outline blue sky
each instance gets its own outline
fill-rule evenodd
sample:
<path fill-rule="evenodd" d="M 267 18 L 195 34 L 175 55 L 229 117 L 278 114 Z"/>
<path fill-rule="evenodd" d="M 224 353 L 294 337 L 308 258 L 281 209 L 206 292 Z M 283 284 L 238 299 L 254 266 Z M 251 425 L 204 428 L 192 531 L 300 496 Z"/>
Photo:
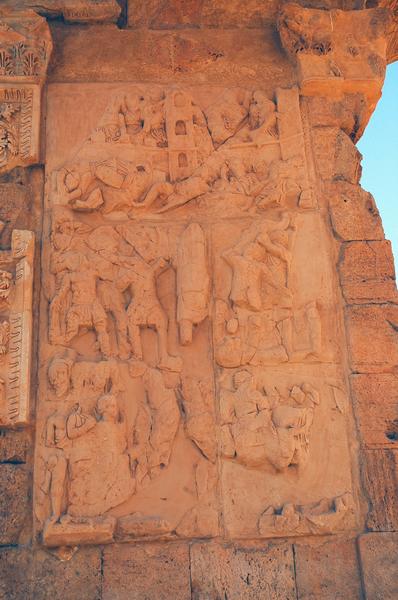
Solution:
<path fill-rule="evenodd" d="M 398 62 L 388 67 L 382 96 L 372 116 L 363 136 L 358 143 L 358 147 L 363 156 L 361 186 L 372 193 L 374 197 L 382 218 L 386 238 L 392 240 L 397 276 L 398 274 Z"/>

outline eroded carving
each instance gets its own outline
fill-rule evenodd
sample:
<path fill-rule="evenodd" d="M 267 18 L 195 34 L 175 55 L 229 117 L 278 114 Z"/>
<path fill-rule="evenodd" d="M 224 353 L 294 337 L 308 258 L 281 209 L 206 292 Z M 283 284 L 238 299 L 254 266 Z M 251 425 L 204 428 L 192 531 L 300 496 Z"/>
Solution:
<path fill-rule="evenodd" d="M 278 21 L 278 28 L 282 44 L 287 52 L 297 64 L 300 87 L 302 95 L 331 97 L 341 99 L 342 94 L 363 93 L 362 106 L 356 117 L 358 121 L 355 137 L 359 137 L 369 118 L 380 95 L 386 66 L 386 36 L 388 24 L 388 13 L 382 9 L 371 9 L 359 11 L 327 10 L 307 9 L 293 3 L 286 3 L 281 10 Z"/>
<path fill-rule="evenodd" d="M 14 230 L 12 234 L 11 250 L 0 252 L 0 369 L 1 389 L 0 422 L 2 426 L 10 426 L 27 423 L 30 415 L 30 387 L 32 340 L 32 297 L 33 275 L 34 241 L 34 235 L 31 231 Z"/>
<path fill-rule="evenodd" d="M 261 211 L 272 205 L 289 205 L 305 199 L 309 189 L 306 160 L 299 142 L 302 137 L 300 110 L 287 110 L 298 91 L 278 95 L 276 102 L 260 89 L 250 93 L 244 90 L 231 90 L 203 110 L 188 92 L 180 89 L 164 90 L 155 87 L 150 94 L 137 88 L 130 94 L 121 93 L 114 96 L 95 130 L 73 162 L 62 167 L 56 175 L 54 202 L 84 212 L 98 211 L 110 218 L 121 211 L 133 218 L 162 213 L 186 206 L 194 201 L 199 209 L 223 199 L 219 195 L 231 198 L 229 210 Z M 292 127 L 287 123 L 293 119 L 297 120 L 298 132 L 291 137 L 286 135 Z M 102 159 L 91 160 L 97 148 Z M 308 199 L 301 204 L 306 208 L 314 206 Z M 263 157 L 258 154 L 260 148 L 267 149 Z M 284 151 L 288 143 L 290 151 Z"/>
<path fill-rule="evenodd" d="M 39 161 L 40 99 L 42 86 L 44 82 L 52 48 L 51 36 L 46 21 L 32 10 L 14 11 L 4 8 L 0 10 L 1 31 L 0 36 L 0 173 L 13 168 L 18 165 L 25 166 Z"/>
<path fill-rule="evenodd" d="M 265 393 L 258 390 L 255 378 L 249 370 L 241 370 L 233 374 L 233 390 L 223 389 L 220 398 L 222 449 L 224 457 L 236 460 L 246 466 L 260 468 L 269 463 L 279 471 L 294 465 L 300 468 L 304 467 L 308 459 L 310 446 L 310 433 L 313 421 L 313 413 L 320 400 L 318 391 L 307 384 L 292 387 L 284 399 L 276 388 Z"/>
<path fill-rule="evenodd" d="M 203 321 L 208 315 L 209 292 L 210 280 L 207 268 L 206 246 L 204 232 L 198 224 L 191 223 L 184 231 L 178 246 L 177 255 L 177 321 L 179 325 L 180 342 L 184 345 L 192 343 L 193 327 Z"/>
<path fill-rule="evenodd" d="M 311 506 L 308 514 L 337 512 L 333 506 L 313 508 L 314 499 L 339 497 L 352 486 L 348 466 L 336 481 L 324 447 L 324 439 L 334 439 L 330 452 L 333 460 L 349 465 L 344 415 L 336 406 L 345 406 L 345 393 L 338 364 L 340 328 L 334 317 L 335 293 L 313 174 L 311 140 L 296 88 L 271 90 L 224 90 L 132 85 L 112 92 L 109 103 L 88 140 L 75 139 L 75 156 L 57 155 L 51 163 L 45 231 L 43 291 L 47 304 L 42 326 L 45 341 L 39 409 L 42 433 L 37 454 L 35 512 L 44 543 L 50 545 L 187 537 L 275 537 L 278 528 L 265 519 Z M 312 531 L 299 515 L 298 535 Z M 352 527 L 353 515 L 349 510 L 340 528 Z M 95 480 L 100 476 L 102 481 L 95 493 Z M 271 508 L 258 526 L 266 506 Z"/>
<path fill-rule="evenodd" d="M 344 529 L 345 522 L 352 517 L 354 509 L 354 504 L 351 492 L 342 495 L 332 499 L 323 499 L 308 505 L 298 506 L 291 504 L 286 504 L 282 507 L 277 509 L 271 506 L 266 509 L 260 517 L 258 526 L 260 534 L 265 537 L 272 536 L 286 536 L 312 534 L 319 534 L 323 535 L 332 533 Z"/>

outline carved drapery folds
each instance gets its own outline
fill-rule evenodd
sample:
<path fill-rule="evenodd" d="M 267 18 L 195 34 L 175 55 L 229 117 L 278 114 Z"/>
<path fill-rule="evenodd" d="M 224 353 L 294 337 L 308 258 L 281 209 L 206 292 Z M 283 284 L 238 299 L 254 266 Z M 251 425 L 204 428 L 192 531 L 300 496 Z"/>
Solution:
<path fill-rule="evenodd" d="M 0 174 L 10 170 L 16 166 L 27 166 L 40 161 L 40 139 L 41 94 L 52 49 L 50 32 L 45 20 L 30 10 L 20 12 L 9 9 L 0 9 Z"/>
<path fill-rule="evenodd" d="M 281 42 L 285 50 L 296 64 L 300 93 L 305 96 L 322 96 L 332 99 L 338 100 L 349 95 L 360 94 L 363 98 L 360 118 L 362 131 L 374 109 L 381 94 L 386 65 L 387 37 L 389 22 L 388 10 L 381 8 L 354 11 L 332 10 L 320 10 L 303 8 L 297 4 L 289 3 L 282 8 L 278 20 L 278 28 Z"/>

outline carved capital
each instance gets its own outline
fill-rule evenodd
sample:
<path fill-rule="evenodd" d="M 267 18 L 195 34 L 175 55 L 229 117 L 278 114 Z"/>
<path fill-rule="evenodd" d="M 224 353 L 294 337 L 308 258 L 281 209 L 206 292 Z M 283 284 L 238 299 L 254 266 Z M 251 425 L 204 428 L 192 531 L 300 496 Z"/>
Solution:
<path fill-rule="evenodd" d="M 328 11 L 303 8 L 297 4 L 289 3 L 283 7 L 278 19 L 278 29 L 283 47 L 297 65 L 298 81 L 302 95 L 311 96 L 316 95 L 335 98 L 339 98 L 347 94 L 362 94 L 367 102 L 367 108 L 370 115 L 380 95 L 385 73 L 389 12 L 382 8 L 352 11 L 332 10 Z"/>
<path fill-rule="evenodd" d="M 47 69 L 52 49 L 51 35 L 46 21 L 31 10 L 15 11 L 5 8 L 0 11 L 0 173 L 10 170 L 16 166 L 26 166 L 39 162 L 39 139 L 41 106 L 41 89 L 45 81 Z"/>

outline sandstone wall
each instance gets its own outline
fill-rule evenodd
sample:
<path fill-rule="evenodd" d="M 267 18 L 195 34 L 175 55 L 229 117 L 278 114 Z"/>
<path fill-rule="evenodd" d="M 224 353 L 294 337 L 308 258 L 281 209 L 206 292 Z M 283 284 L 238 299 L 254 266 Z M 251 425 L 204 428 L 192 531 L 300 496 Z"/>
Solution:
<path fill-rule="evenodd" d="M 14 599 L 230 599 L 397 598 L 398 494 L 398 312 L 393 257 L 373 197 L 359 186 L 361 157 L 355 146 L 380 98 L 387 62 L 396 59 L 396 19 L 393 2 L 364 2 L 360 0 L 302 0 L 297 4 L 270 2 L 86 0 L 4 0 L 0 12 L 0 477 L 0 598 Z"/>

